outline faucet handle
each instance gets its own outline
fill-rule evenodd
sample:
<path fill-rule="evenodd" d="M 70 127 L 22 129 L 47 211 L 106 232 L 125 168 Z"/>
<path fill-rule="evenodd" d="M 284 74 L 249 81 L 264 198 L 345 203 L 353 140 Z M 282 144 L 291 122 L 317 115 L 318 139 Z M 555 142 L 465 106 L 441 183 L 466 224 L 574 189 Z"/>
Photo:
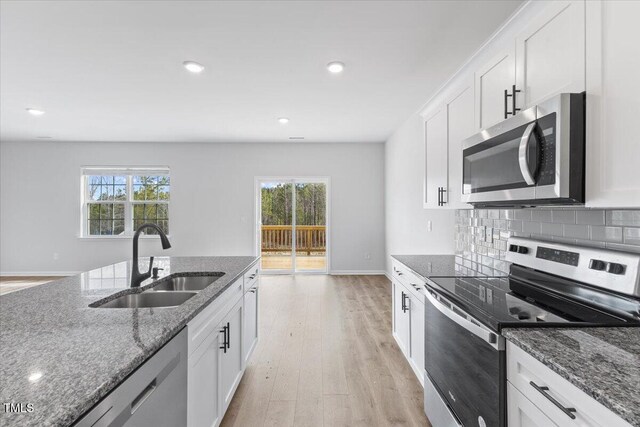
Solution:
<path fill-rule="evenodd" d="M 161 268 L 155 267 L 152 269 L 153 275 L 152 273 L 152 278 L 158 278 L 158 272 L 162 270 L 164 270 L 164 268 Z"/>

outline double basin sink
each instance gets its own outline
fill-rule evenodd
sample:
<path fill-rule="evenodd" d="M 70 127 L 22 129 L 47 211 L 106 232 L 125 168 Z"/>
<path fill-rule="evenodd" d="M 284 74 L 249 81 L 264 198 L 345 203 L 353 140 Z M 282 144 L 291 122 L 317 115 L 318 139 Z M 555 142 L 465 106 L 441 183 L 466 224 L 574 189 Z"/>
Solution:
<path fill-rule="evenodd" d="M 200 291 L 206 288 L 225 274 L 220 272 L 216 272 L 205 275 L 199 275 L 179 274 L 163 279 L 152 285 L 152 287 L 142 292 L 134 293 L 133 292 L 124 294 L 116 298 L 102 303 L 92 304 L 91 307 L 106 308 L 160 308 L 175 307 L 180 305 L 194 296 Z"/>

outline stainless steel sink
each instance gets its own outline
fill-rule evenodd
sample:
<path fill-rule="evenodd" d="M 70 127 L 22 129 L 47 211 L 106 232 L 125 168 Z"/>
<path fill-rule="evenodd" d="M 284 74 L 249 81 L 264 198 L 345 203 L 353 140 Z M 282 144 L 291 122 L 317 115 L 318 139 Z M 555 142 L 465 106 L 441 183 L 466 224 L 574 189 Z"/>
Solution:
<path fill-rule="evenodd" d="M 221 277 L 225 273 L 218 273 L 216 274 L 197 276 L 175 276 L 159 282 L 149 290 L 156 291 L 200 291 L 204 289 Z"/>
<path fill-rule="evenodd" d="M 126 294 L 98 306 L 100 308 L 159 308 L 179 306 L 186 301 L 196 295 L 196 292 L 142 292 L 144 293 Z"/>

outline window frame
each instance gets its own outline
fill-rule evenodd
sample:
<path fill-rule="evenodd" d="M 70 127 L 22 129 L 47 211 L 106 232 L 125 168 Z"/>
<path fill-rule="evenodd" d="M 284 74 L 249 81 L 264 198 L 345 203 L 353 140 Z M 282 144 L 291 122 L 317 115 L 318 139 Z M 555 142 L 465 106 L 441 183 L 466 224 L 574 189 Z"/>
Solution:
<path fill-rule="evenodd" d="M 169 192 L 169 199 L 163 200 L 160 199 L 151 201 L 141 200 L 135 200 L 133 190 L 134 186 L 133 179 L 136 176 L 166 176 L 170 178 L 170 171 L 169 167 L 163 166 L 155 167 L 81 167 L 81 219 L 80 238 L 87 239 L 130 239 L 134 233 L 134 206 L 148 204 L 152 203 L 158 205 L 162 204 L 167 206 L 167 227 L 171 233 L 171 216 L 169 212 L 170 206 L 171 196 Z M 89 234 L 89 204 L 107 204 L 111 205 L 120 204 L 124 205 L 124 231 L 122 234 L 98 235 Z M 126 179 L 126 194 L 127 196 L 125 200 L 91 200 L 89 193 L 90 189 L 89 176 L 100 176 L 98 175 L 111 176 L 124 176 Z M 141 234 L 140 238 L 157 238 L 156 234 Z M 171 236 L 170 232 L 167 236 Z M 171 182 L 169 186 L 171 189 Z"/>

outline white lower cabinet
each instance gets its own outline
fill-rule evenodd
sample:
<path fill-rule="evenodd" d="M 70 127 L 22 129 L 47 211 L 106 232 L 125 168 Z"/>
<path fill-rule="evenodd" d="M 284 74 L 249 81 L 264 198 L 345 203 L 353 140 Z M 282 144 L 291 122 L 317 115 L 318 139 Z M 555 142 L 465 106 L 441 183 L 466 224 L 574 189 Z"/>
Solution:
<path fill-rule="evenodd" d="M 221 419 L 219 392 L 220 355 L 223 339 L 220 333 L 212 332 L 189 358 L 188 371 L 188 426 L 193 427 L 200 426 L 213 427 L 217 426 Z"/>
<path fill-rule="evenodd" d="M 187 423 L 188 427 L 218 427 L 232 399 L 244 372 L 248 360 L 257 341 L 258 327 L 258 314 L 257 279 L 254 275 L 250 283 L 244 283 L 242 277 L 234 283 L 193 319 L 188 324 L 188 381 L 187 394 L 188 410 Z"/>
<path fill-rule="evenodd" d="M 258 300 L 259 290 L 257 278 L 255 279 L 253 284 L 250 285 L 244 296 L 243 346 L 243 362 L 245 365 L 252 354 L 258 340 Z"/>
<path fill-rule="evenodd" d="M 410 362 L 414 371 L 418 377 L 420 383 L 424 385 L 424 378 L 425 362 L 424 358 L 425 352 L 425 327 L 424 323 L 425 319 L 425 307 L 424 300 L 420 300 L 416 295 L 411 295 L 409 307 L 410 319 Z"/>
<path fill-rule="evenodd" d="M 410 328 L 410 319 L 407 307 L 409 297 L 404 286 L 398 282 L 394 281 L 392 284 L 393 288 L 393 330 L 394 336 L 400 348 L 406 356 L 409 352 Z"/>
<path fill-rule="evenodd" d="M 424 380 L 425 358 L 424 354 L 425 338 L 424 326 L 425 316 L 424 282 L 406 267 L 394 260 L 392 285 L 393 291 L 392 311 L 393 321 L 393 335 L 395 339 L 421 384 L 424 386 Z"/>
<path fill-rule="evenodd" d="M 631 425 L 526 352 L 510 342 L 507 342 L 506 350 L 507 364 L 507 415 L 509 427 L 560 426 L 593 427 L 631 427 Z"/>
<path fill-rule="evenodd" d="M 220 355 L 221 360 L 220 364 L 221 368 L 220 377 L 222 404 L 223 412 L 227 408 L 239 383 L 243 373 L 242 331 L 243 309 L 243 301 L 240 299 L 225 318 L 220 325 L 221 329 L 226 328 L 226 335 L 227 341 L 226 348 Z"/>

